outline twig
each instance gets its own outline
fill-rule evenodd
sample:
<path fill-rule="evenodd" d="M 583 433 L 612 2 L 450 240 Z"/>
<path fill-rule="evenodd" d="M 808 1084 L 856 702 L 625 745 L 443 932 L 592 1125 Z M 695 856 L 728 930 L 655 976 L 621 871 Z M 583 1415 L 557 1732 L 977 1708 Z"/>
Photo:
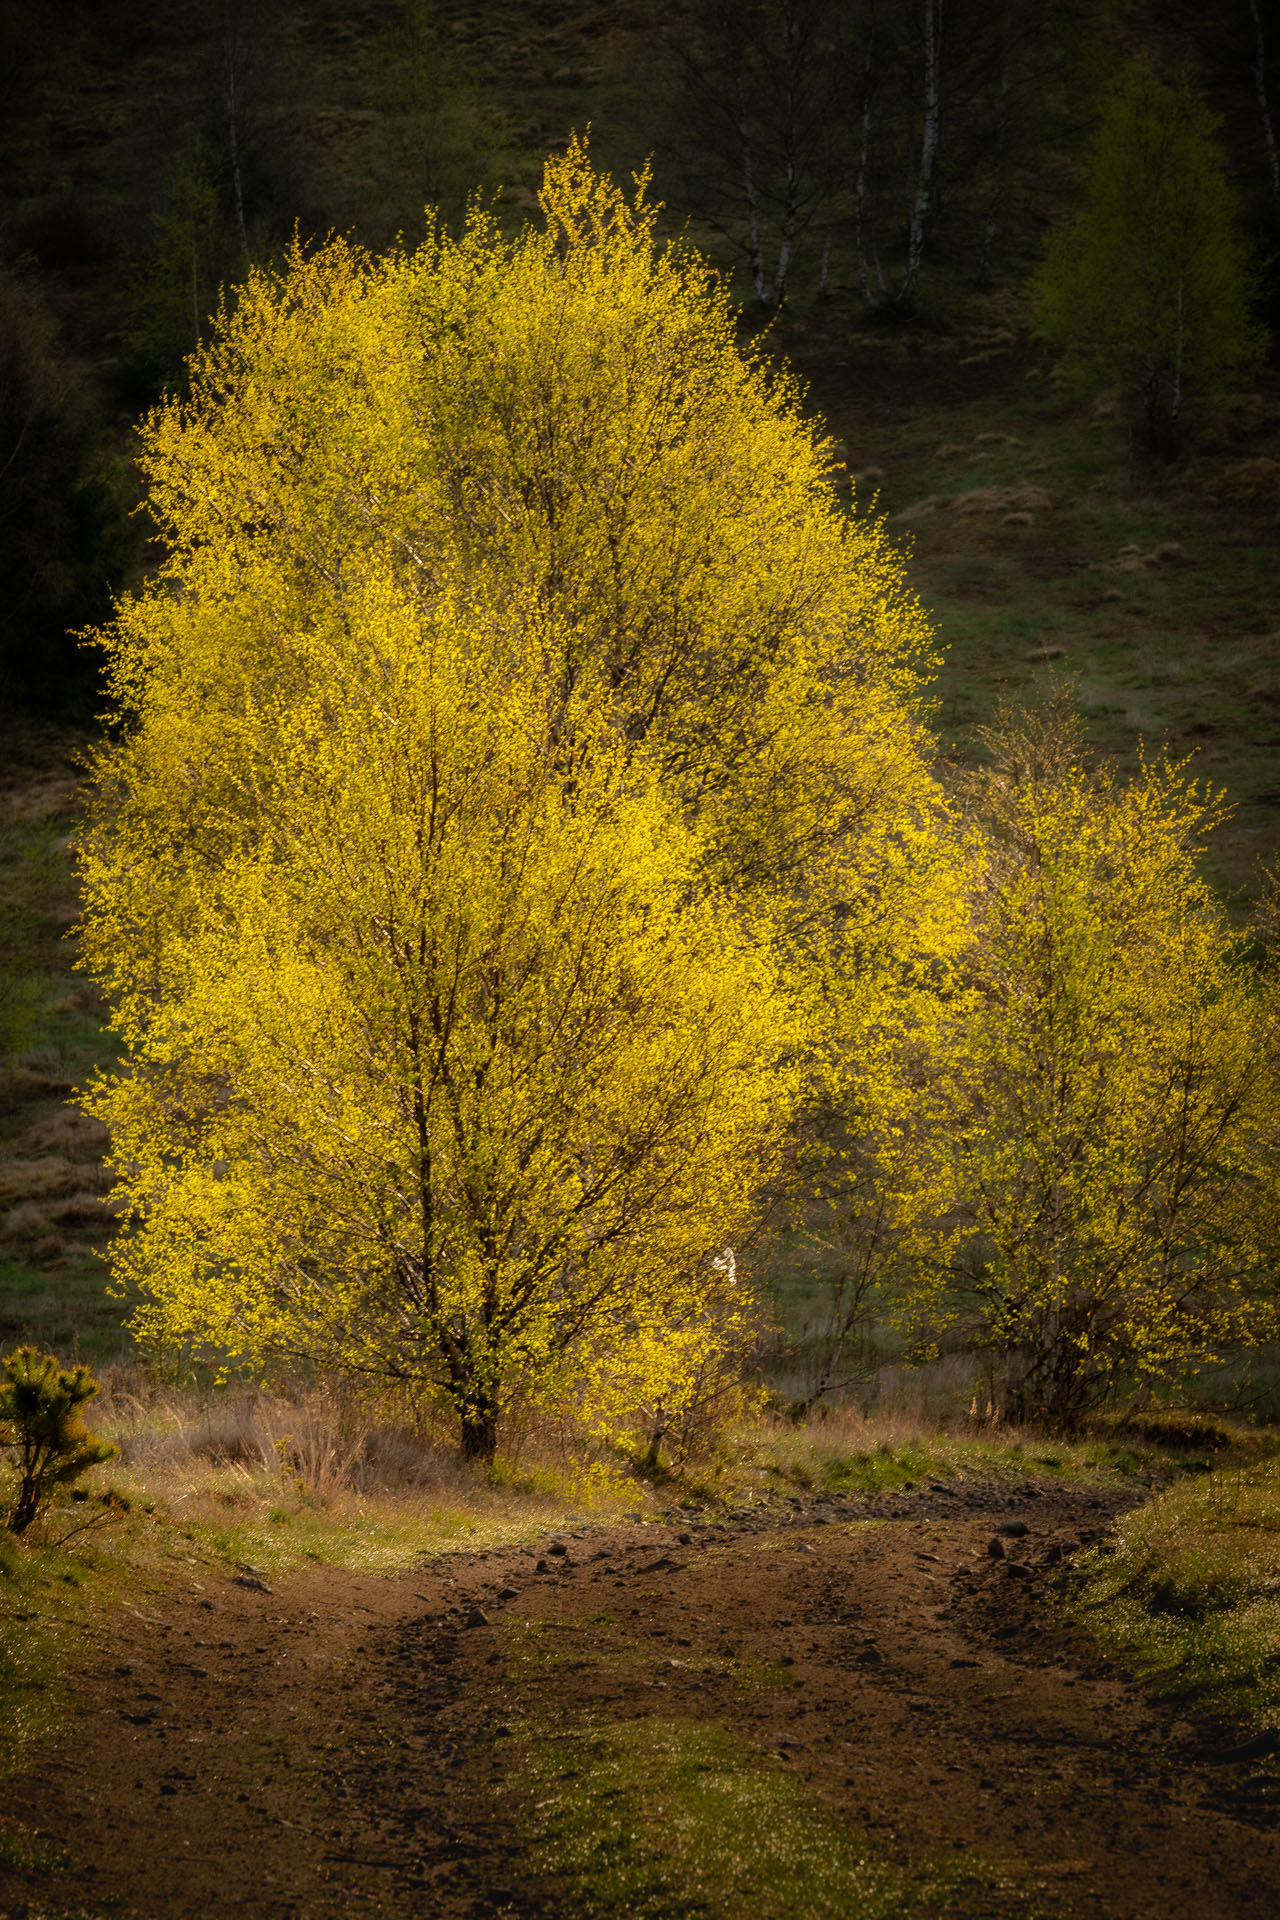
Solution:
<path fill-rule="evenodd" d="M 79 1524 L 57 1539 L 49 1543 L 51 1548 L 57 1548 L 65 1544 L 67 1540 L 82 1532 L 120 1517 L 116 1512 L 107 1511 L 93 1516 L 88 1520 Z"/>

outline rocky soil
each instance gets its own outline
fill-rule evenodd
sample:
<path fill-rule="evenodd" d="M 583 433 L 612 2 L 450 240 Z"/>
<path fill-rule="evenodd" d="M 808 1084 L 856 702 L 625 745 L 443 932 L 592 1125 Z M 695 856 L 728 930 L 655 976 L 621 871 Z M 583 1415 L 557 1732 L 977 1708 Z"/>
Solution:
<path fill-rule="evenodd" d="M 1030 1479 L 998 1488 L 960 1482 L 711 1522 L 677 1515 L 670 1524 L 573 1527 L 533 1549 L 443 1556 L 394 1580 L 319 1569 L 273 1585 L 250 1572 L 124 1609 L 99 1630 L 72 1682 L 80 1709 L 64 1738 L 0 1790 L 0 1829 L 11 1838 L 0 1874 L 0 1915 L 293 1920 L 360 1914 L 456 1920 L 576 1910 L 528 1867 L 530 1799 L 523 1759 L 546 1730 L 598 1717 L 712 1720 L 793 1775 L 830 1814 L 873 1832 L 904 1862 L 951 1847 L 993 1864 L 1018 1891 L 1018 1913 L 1113 1920 L 1275 1920 L 1280 1838 L 1249 1787 L 1254 1761 L 1104 1667 L 1056 1618 L 1051 1595 L 1076 1550 L 1103 1537 L 1118 1495 Z M 564 1652 L 542 1655 L 562 1627 Z M 961 1902 L 945 1914 L 990 1912 Z M 768 1672 L 787 1684 L 748 1684 Z"/>

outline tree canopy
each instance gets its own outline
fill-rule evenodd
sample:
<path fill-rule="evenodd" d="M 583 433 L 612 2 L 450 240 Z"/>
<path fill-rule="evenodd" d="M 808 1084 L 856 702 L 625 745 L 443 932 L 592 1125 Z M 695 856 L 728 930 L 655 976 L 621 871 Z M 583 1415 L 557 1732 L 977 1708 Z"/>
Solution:
<path fill-rule="evenodd" d="M 116 1256 L 153 1331 L 249 1359 L 289 1352 L 407 1383 L 444 1402 L 472 1455 L 491 1457 L 503 1412 L 520 1396 L 594 1396 L 598 1410 L 627 1379 L 662 1399 L 660 1358 L 735 1316 L 735 1262 L 724 1255 L 777 1164 L 808 1058 L 886 1012 L 869 985 L 955 941 L 957 912 L 917 700 L 931 661 L 929 631 L 877 526 L 845 517 L 793 386 L 741 358 L 724 294 L 695 256 L 657 242 L 642 183 L 629 201 L 574 149 L 546 169 L 543 225 L 505 241 L 479 211 L 463 236 L 374 260 L 338 241 L 251 280 L 191 369 L 190 391 L 147 422 L 143 463 L 168 559 L 105 636 L 125 731 L 99 762 L 99 805 L 83 849 L 87 960 L 111 990 L 130 1065 L 89 1097 L 113 1131 L 121 1191 L 137 1227 Z"/>
<path fill-rule="evenodd" d="M 1010 716 L 989 738 L 993 761 L 967 782 L 976 856 L 972 878 L 973 936 L 959 971 L 944 1038 L 917 1102 L 913 1181 L 933 1197 L 934 1218 L 916 1240 L 915 1280 L 906 1293 L 921 1323 L 935 1330 L 958 1315 L 1001 1360 L 997 1396 L 1010 1416 L 1067 1427 L 1118 1385 L 1176 1378 L 1275 1328 L 1275 1299 L 1262 1178 L 1273 1087 L 1266 991 L 1195 862 L 1222 806 L 1173 763 L 1150 763 L 1128 784 L 1087 760 L 1079 721 L 1060 706 L 1038 715 Z"/>
<path fill-rule="evenodd" d="M 1055 235 L 1038 284 L 1039 320 L 1051 339 L 1132 386 L 1140 402 L 1143 435 L 1150 451 L 1164 455 L 1176 449 L 1188 382 L 1210 389 L 1225 374 L 1250 363 L 1260 353 L 1264 335 L 1251 316 L 1251 278 L 1231 187 L 1215 142 L 1216 124 L 1184 75 L 1166 86 L 1140 61 L 1125 69 L 1112 93 L 1091 154 L 1085 208 Z"/>

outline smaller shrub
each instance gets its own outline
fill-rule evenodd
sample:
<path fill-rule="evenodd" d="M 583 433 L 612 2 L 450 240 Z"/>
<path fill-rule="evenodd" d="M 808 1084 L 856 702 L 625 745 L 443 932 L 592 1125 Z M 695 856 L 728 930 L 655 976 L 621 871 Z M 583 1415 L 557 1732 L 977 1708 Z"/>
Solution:
<path fill-rule="evenodd" d="M 5 1381 L 0 1386 L 0 1443 L 15 1450 L 19 1493 L 6 1525 L 13 1534 L 22 1534 L 45 1509 L 59 1487 L 68 1486 L 92 1466 L 113 1457 L 119 1449 L 94 1438 L 84 1426 L 79 1409 L 100 1390 L 85 1366 L 63 1369 L 57 1359 L 26 1346 L 8 1355 L 1 1364 Z"/>

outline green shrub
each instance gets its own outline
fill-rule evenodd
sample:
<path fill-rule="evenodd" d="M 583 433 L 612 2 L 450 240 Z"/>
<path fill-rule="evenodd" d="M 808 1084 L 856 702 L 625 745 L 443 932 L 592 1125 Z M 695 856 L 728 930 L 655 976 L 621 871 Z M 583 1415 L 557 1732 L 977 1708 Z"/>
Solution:
<path fill-rule="evenodd" d="M 79 1409 L 100 1390 L 85 1366 L 63 1369 L 55 1356 L 41 1356 L 34 1347 L 24 1347 L 8 1355 L 0 1365 L 5 1379 L 0 1388 L 0 1444 L 16 1450 L 17 1498 L 6 1523 L 11 1533 L 22 1534 L 48 1505 L 57 1489 L 77 1480 L 87 1469 L 116 1455 L 118 1448 L 95 1439 L 84 1426 Z"/>

